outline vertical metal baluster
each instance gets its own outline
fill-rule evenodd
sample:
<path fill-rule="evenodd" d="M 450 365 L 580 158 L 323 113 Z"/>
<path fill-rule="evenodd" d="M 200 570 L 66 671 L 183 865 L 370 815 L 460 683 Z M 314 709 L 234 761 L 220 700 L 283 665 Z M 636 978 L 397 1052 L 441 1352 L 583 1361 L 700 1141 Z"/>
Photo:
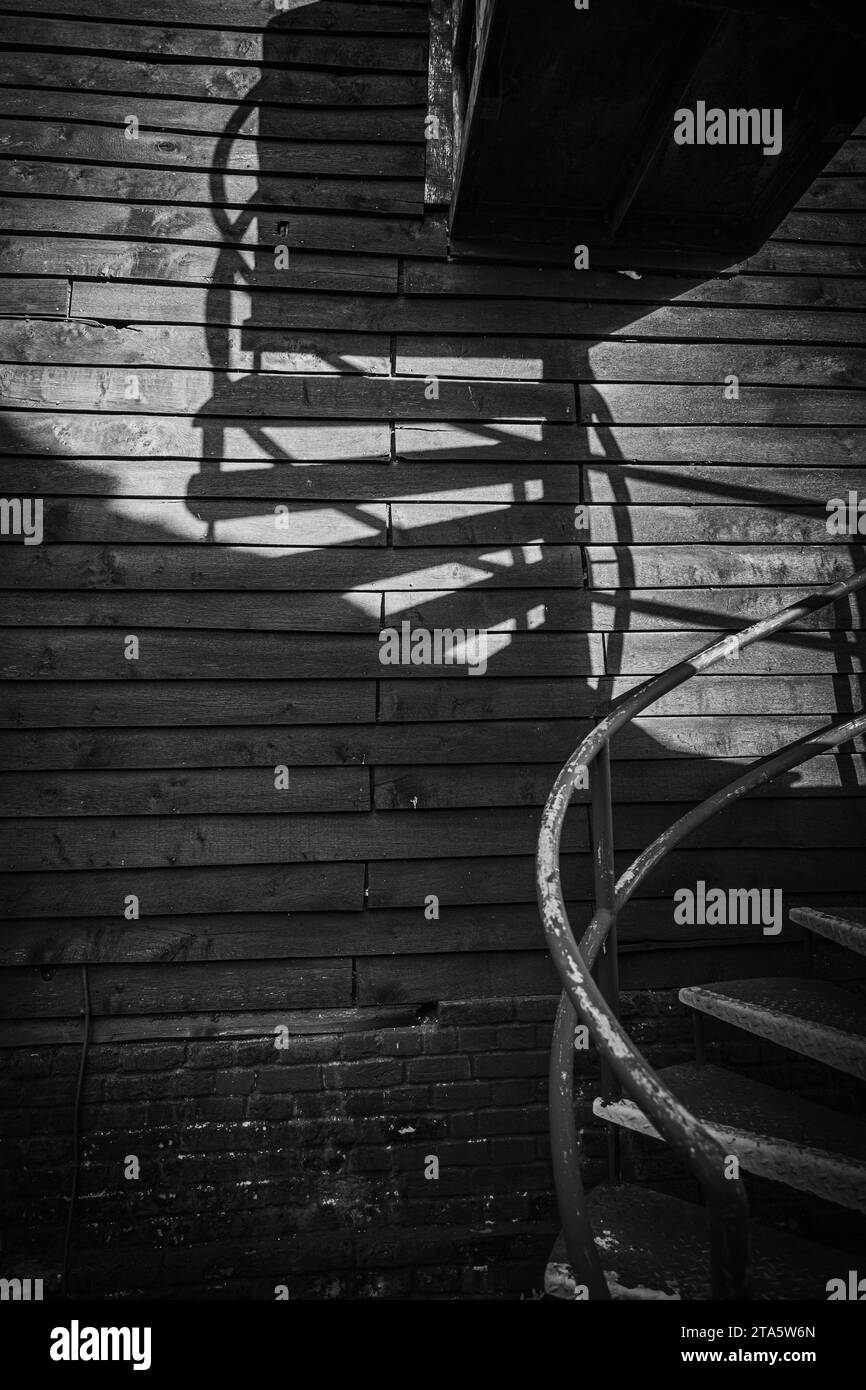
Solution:
<path fill-rule="evenodd" d="M 706 1042 L 704 1016 L 701 1011 L 693 1008 L 692 1014 L 695 1061 L 697 1065 L 705 1065 L 707 1059 L 706 1054 Z"/>
<path fill-rule="evenodd" d="M 616 880 L 612 815 L 612 795 L 609 745 L 605 742 L 590 769 L 595 904 L 596 914 L 606 919 L 607 929 L 605 944 L 598 961 L 596 975 L 598 985 L 615 1018 L 619 1018 L 619 992 L 617 927 L 615 909 L 615 886 Z M 619 1181 L 621 1174 L 620 1139 L 618 1125 L 608 1124 L 608 1156 L 610 1181 Z M 603 1061 L 601 1067 L 602 1096 L 606 1102 L 619 1098 L 621 1091 L 607 1063 Z"/>
<path fill-rule="evenodd" d="M 586 1286 L 590 1300 L 609 1299 L 610 1295 L 589 1220 L 582 1181 L 580 1151 L 574 1107 L 573 1081 L 576 1014 L 567 994 L 562 992 L 556 1017 L 549 1070 L 549 1101 L 551 1152 L 557 1198 L 569 1260 L 576 1284 Z"/>

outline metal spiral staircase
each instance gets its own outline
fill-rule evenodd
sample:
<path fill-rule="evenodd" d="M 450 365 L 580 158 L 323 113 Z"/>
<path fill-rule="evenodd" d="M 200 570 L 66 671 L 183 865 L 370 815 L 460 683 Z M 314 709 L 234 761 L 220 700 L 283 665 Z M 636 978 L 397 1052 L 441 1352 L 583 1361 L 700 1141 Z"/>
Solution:
<path fill-rule="evenodd" d="M 668 692 L 737 651 L 791 626 L 801 618 L 866 587 L 865 569 L 737 633 L 717 641 L 618 699 L 577 748 L 556 779 L 543 813 L 536 862 L 538 899 L 547 940 L 564 988 L 555 1023 L 550 1069 L 550 1122 L 555 1183 L 563 1229 L 546 1266 L 545 1291 L 557 1298 L 826 1299 L 827 1280 L 845 1275 L 853 1257 L 752 1223 L 740 1169 L 859 1211 L 866 1211 L 866 1124 L 704 1061 L 701 1019 L 709 1016 L 851 1075 L 866 1078 L 866 999 L 821 981 L 799 978 L 734 981 L 683 988 L 679 998 L 695 1012 L 697 1052 L 695 1063 L 653 1070 L 618 1021 L 617 915 L 660 860 L 692 831 L 743 795 L 866 730 L 866 713 L 820 730 L 753 765 L 745 774 L 689 811 L 639 855 L 618 881 L 615 877 L 609 742 L 624 725 Z M 560 878 L 559 849 L 563 825 L 574 788 L 588 775 L 591 788 L 595 911 L 579 943 L 568 921 Z M 579 1019 L 601 1059 L 601 1090 L 593 1112 L 609 1123 L 612 1181 L 584 1194 L 573 1094 L 575 1030 Z M 618 1135 L 620 1127 L 665 1140 L 696 1176 L 702 1192 L 703 1206 L 618 1181 Z M 866 915 L 794 908 L 789 917 L 803 928 L 853 952 L 866 955 Z"/>

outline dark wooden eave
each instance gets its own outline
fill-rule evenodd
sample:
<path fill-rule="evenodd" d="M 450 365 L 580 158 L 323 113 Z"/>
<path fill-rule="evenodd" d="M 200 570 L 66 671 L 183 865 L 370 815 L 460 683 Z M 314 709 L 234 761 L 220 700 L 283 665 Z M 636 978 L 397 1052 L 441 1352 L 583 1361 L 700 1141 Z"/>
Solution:
<path fill-rule="evenodd" d="M 452 11 L 456 162 L 450 218 L 453 242 L 535 243 L 568 249 L 581 242 L 602 249 L 668 250 L 741 256 L 758 249 L 862 118 L 863 22 L 851 8 L 832 0 L 818 9 L 810 0 L 739 0 L 725 5 L 707 0 L 621 0 L 615 8 L 591 0 L 587 11 L 553 0 L 458 0 Z M 719 108 L 781 108 L 784 140 L 778 155 L 765 155 L 760 145 L 679 146 L 673 140 L 675 110 L 701 102 Z"/>

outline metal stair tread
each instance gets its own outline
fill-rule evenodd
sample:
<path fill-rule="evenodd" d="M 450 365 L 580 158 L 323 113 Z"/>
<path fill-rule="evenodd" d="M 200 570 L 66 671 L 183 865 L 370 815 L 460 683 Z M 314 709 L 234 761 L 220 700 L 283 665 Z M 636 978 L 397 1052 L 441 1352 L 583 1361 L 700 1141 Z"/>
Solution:
<path fill-rule="evenodd" d="M 812 932 L 860 954 L 866 955 L 866 911 L 857 908 L 821 909 L 800 906 L 791 909 L 789 915 L 792 921 Z"/>
<path fill-rule="evenodd" d="M 597 1186 L 588 1197 L 588 1210 L 608 1286 L 615 1300 L 707 1300 L 711 1298 L 709 1236 L 705 1208 L 649 1189 L 626 1184 Z M 828 1279 L 846 1276 L 851 1257 L 805 1239 L 752 1223 L 754 1297 L 758 1299 L 825 1299 Z M 551 1297 L 574 1301 L 575 1283 L 565 1245 L 564 1233 L 560 1232 L 551 1252 L 545 1275 L 545 1292 Z"/>
<path fill-rule="evenodd" d="M 866 1124 L 792 1095 L 715 1066 L 690 1064 L 667 1067 L 659 1073 L 662 1080 L 694 1116 L 705 1123 L 728 1153 L 737 1154 L 744 1169 L 859 1210 L 866 1210 Z M 657 1135 L 654 1128 L 634 1103 L 626 1099 L 606 1103 L 596 1099 L 593 1109 L 597 1116 L 646 1134 Z"/>
<path fill-rule="evenodd" d="M 678 992 L 680 1000 L 694 1009 L 851 1074 L 866 1078 L 866 1000 L 863 996 L 819 980 L 775 978 L 728 981 L 685 987 Z"/>

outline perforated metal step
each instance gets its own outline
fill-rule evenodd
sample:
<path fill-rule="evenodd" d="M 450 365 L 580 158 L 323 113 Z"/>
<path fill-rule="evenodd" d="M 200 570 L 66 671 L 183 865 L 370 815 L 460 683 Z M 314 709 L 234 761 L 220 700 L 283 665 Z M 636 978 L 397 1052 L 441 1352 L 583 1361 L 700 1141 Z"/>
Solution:
<path fill-rule="evenodd" d="M 866 1125 L 837 1113 L 717 1067 L 685 1064 L 663 1069 L 660 1078 L 695 1117 L 702 1120 L 727 1153 L 737 1156 L 743 1169 L 855 1209 L 866 1212 Z M 660 1137 L 636 1104 L 626 1099 L 606 1103 L 598 1099 L 593 1108 L 598 1116 L 641 1133 Z"/>
<path fill-rule="evenodd" d="M 626 1185 L 595 1188 L 588 1199 L 589 1214 L 609 1289 L 614 1299 L 707 1300 L 711 1298 L 709 1240 L 705 1208 L 651 1190 Z M 852 1257 L 834 1250 L 752 1223 L 754 1293 L 757 1299 L 787 1300 L 826 1299 L 829 1279 L 846 1276 Z M 551 1253 L 545 1276 L 545 1293 L 558 1299 L 574 1300 L 578 1292 L 565 1247 L 564 1236 L 560 1233 Z"/>
<path fill-rule="evenodd" d="M 682 1002 L 703 1013 L 855 1076 L 866 1078 L 866 997 L 820 981 L 797 979 L 757 980 L 716 983 L 682 988 L 678 995 Z"/>
<path fill-rule="evenodd" d="M 791 920 L 812 932 L 860 954 L 866 955 L 866 913 L 859 910 L 845 908 L 839 911 L 820 910 L 809 907 L 794 907 L 789 914 Z"/>

